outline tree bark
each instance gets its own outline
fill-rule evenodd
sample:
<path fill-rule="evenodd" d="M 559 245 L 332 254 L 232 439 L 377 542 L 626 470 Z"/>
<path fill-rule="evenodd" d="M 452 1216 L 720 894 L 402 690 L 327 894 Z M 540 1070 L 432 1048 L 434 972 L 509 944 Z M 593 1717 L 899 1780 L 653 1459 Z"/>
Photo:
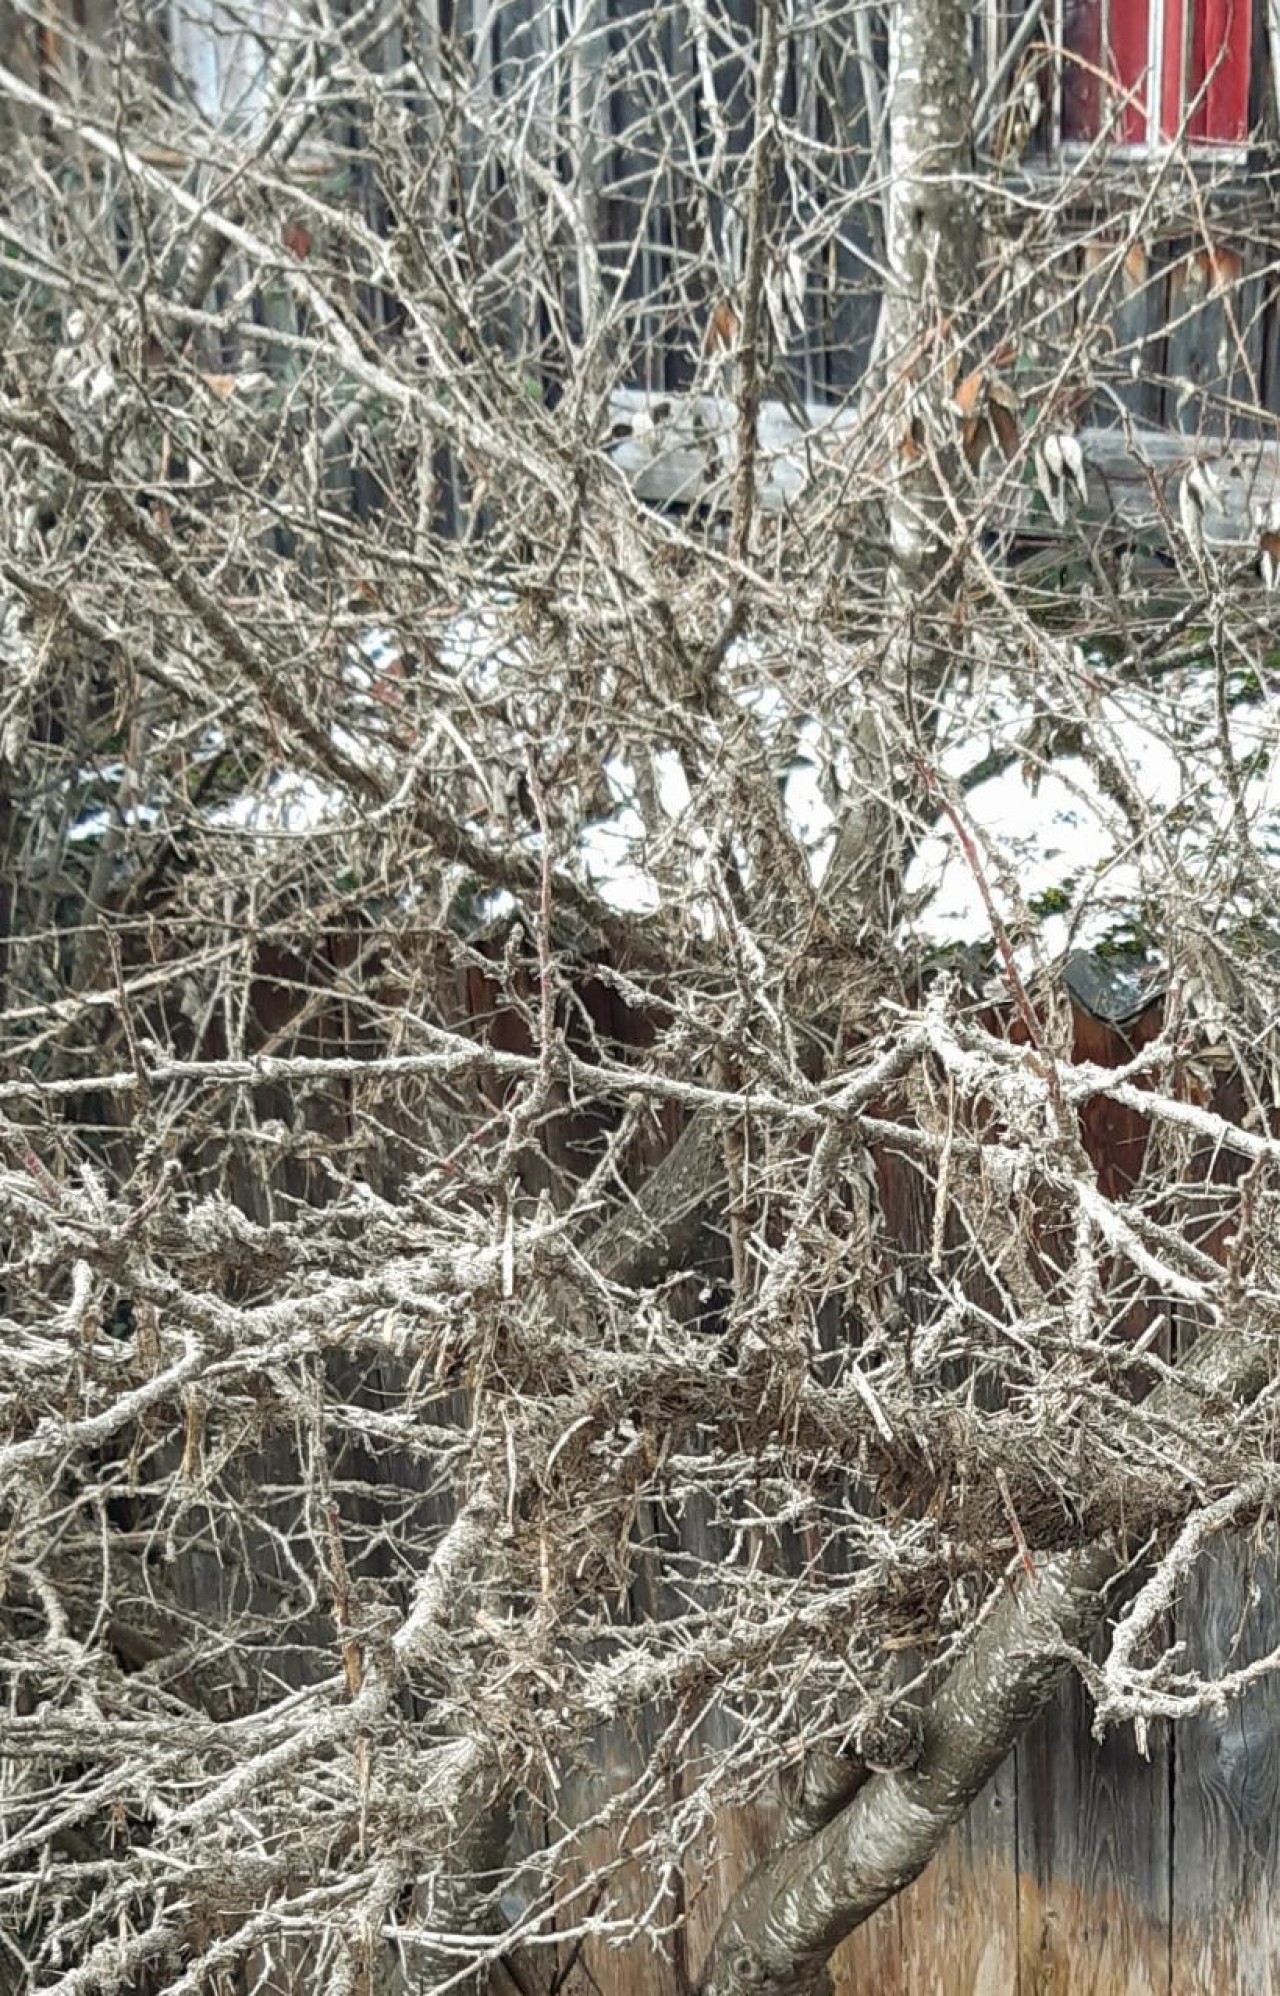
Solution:
<path fill-rule="evenodd" d="M 977 211 L 971 174 L 971 75 L 968 7 L 963 0 L 900 0 L 890 9 L 889 170 L 886 204 L 886 284 L 878 342 L 884 381 L 870 384 L 881 397 L 892 456 L 882 684 L 894 707 L 916 706 L 915 725 L 927 720 L 928 696 L 945 670 L 946 654 L 937 636 L 937 584 L 950 556 L 948 488 L 955 454 L 950 399 L 962 349 L 962 322 L 975 290 L 977 264 Z M 843 905 L 845 922 L 861 930 L 870 915 L 892 929 L 901 903 L 901 871 L 892 747 L 883 737 L 882 703 L 869 696 L 855 730 L 856 776 L 833 856 L 830 886 Z"/>

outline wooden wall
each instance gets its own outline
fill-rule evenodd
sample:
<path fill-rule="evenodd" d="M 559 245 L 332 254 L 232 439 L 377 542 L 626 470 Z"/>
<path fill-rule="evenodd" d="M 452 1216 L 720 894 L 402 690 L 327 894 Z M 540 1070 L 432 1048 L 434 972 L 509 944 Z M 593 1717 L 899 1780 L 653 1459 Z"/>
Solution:
<path fill-rule="evenodd" d="M 1222 1715 L 1153 1728 L 1145 1761 L 1126 1732 L 1095 1743 L 1087 1700 L 1074 1680 L 1030 1733 L 921 1879 L 842 1948 L 834 1964 L 837 1996 L 1147 1996 L 1270 1996 L 1280 1988 L 1280 1837 L 1276 1796 L 1280 1770 L 1280 1684 L 1271 1678 Z M 1205 1561 L 1179 1612 L 1179 1630 L 1194 1666 L 1258 1656 L 1277 1640 L 1277 1589 L 1272 1547 L 1225 1548 Z"/>
<path fill-rule="evenodd" d="M 1123 212 L 1114 225 L 1095 219 L 1076 253 L 1078 280 L 1072 321 L 1077 328 L 1095 314 L 1098 324 L 1089 341 L 1090 369 L 1098 388 L 1082 414 L 1100 425 L 1129 416 L 1143 424 L 1192 436 L 1273 437 L 1280 433 L 1280 370 L 1275 363 L 1280 324 L 1275 247 L 1257 228 L 1251 203 L 1207 202 L 1202 225 L 1194 235 L 1183 225 L 1142 241 L 1126 236 Z"/>
<path fill-rule="evenodd" d="M 755 0 L 717 0 L 713 10 L 679 0 L 579 0 L 550 10 L 541 0 L 424 0 L 412 10 L 387 6 L 385 32 L 365 42 L 364 61 L 395 72 L 409 58 L 438 69 L 445 42 L 461 52 L 475 114 L 500 128 L 508 115 L 539 162 L 561 179 L 596 237 L 605 296 L 623 284 L 607 359 L 617 382 L 651 392 L 724 391 L 732 375 L 707 347 L 717 310 L 734 299 L 740 279 L 750 120 Z M 1054 378 L 1067 344 L 1084 330 L 1087 356 L 1065 379 L 1075 421 L 1115 423 L 1124 415 L 1186 433 L 1276 434 L 1280 408 L 1280 240 L 1266 150 L 1232 166 L 1202 156 L 1193 171 L 1164 174 L 1156 200 L 1152 162 L 1089 162 L 1066 199 L 1064 167 L 1046 152 L 1047 119 L 1026 158 L 1006 165 L 1010 201 L 987 203 L 992 226 L 1013 238 L 1025 227 L 1030 202 L 1060 208 L 1056 234 L 1043 296 L 1019 293 L 1009 323 L 980 330 L 980 349 L 1009 331 L 1020 345 L 1019 388 Z M 770 305 L 770 390 L 807 403 L 839 403 L 862 385 L 877 329 L 886 50 L 883 9 L 795 7 L 779 108 L 797 140 L 773 190 L 781 255 Z M 222 119 L 231 132 L 250 131 L 270 92 L 273 25 L 288 17 L 284 0 L 166 0 L 146 12 L 154 78 L 181 77 L 182 121 Z M 568 237 L 464 131 L 463 180 L 433 180 L 430 199 L 448 204 L 465 185 L 471 237 L 496 261 L 517 235 L 540 242 L 539 285 L 558 293 L 570 337 L 582 328 L 581 269 Z M 43 28 L 15 9 L 0 8 L 0 53 L 21 73 L 56 95 L 65 79 L 110 87 L 110 68 L 87 53 L 92 38 L 110 40 L 112 9 L 101 0 L 49 0 Z M 566 364 L 519 274 L 488 307 L 491 336 L 526 353 L 529 379 L 554 399 Z M 377 227 L 387 200 L 347 109 L 340 124 L 312 133 L 293 166 L 314 175 L 339 146 L 346 183 Z M 1029 0 L 988 0 L 975 10 L 977 62 L 1013 34 Z M 362 510 L 379 502 L 367 468 L 341 462 L 348 443 L 338 438 L 332 476 Z M 366 299 L 380 338 L 394 332 L 394 310 L 372 290 Z M 546 71 L 555 35 L 573 32 L 578 54 Z M 1258 37 L 1256 99 L 1271 103 L 1265 37 Z"/>

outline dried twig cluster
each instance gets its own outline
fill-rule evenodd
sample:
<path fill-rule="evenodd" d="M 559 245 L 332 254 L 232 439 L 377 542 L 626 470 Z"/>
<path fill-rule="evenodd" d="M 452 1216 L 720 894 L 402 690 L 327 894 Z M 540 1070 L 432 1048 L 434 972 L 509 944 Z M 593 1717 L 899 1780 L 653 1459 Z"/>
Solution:
<path fill-rule="evenodd" d="M 1132 381 L 1111 312 L 1155 223 L 1206 229 L 1204 179 L 1172 152 L 1130 233 L 1080 243 L 1067 221 L 1111 169 L 1101 148 L 1057 176 L 947 147 L 904 91 L 911 16 L 888 74 L 874 9 L 657 9 L 332 7 L 120 7 L 101 36 L 53 6 L 11 11 L 0 93 L 18 176 L 1 209 L 0 582 L 0 1653 L 5 1691 L 0 1983 L 49 1991 L 452 1988 L 502 1957 L 524 1988 L 581 1948 L 655 1942 L 685 1959 L 689 1880 L 732 1804 L 785 1793 L 798 1850 L 880 1772 L 923 1767 L 947 1681 L 979 1694 L 990 1631 L 1048 1575 L 1092 1605 L 1041 1635 L 1050 1668 L 1074 1645 L 1107 1724 L 1195 1712 L 1274 1660 L 1199 1676 L 1163 1633 L 1192 1562 L 1272 1506 L 1275 1327 L 1274 667 L 1252 521 L 1224 540 L 1208 474 L 1142 472 L 1146 524 L 1100 519 L 1081 420 Z M 1044 891 L 983 801 L 1001 779 L 1056 794 L 1091 848 Z M 1222 285 L 1224 382 L 1216 416 L 1249 397 L 1244 298 Z M 1107 1647 L 1082 1655 L 1111 1578 L 1143 1559 L 1147 1578 Z M 697 490 L 643 497 L 677 417 L 697 463 Z M 941 868 L 969 916 L 932 928 Z"/>

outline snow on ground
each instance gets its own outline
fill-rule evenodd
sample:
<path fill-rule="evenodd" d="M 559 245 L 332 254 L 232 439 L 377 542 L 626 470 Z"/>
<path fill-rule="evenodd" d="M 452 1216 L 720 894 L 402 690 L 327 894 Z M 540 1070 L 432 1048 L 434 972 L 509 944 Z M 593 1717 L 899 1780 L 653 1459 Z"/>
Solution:
<path fill-rule="evenodd" d="M 303 838 L 338 824 L 349 812 L 349 799 L 340 788 L 322 784 L 308 774 L 287 769 L 275 772 L 260 790 L 248 791 L 209 810 L 205 823 L 218 830 L 243 832 L 254 836 Z"/>
<path fill-rule="evenodd" d="M 1073 758 L 1070 769 L 1046 772 L 1034 788 L 1016 764 L 971 792 L 965 802 L 977 836 L 986 889 L 1009 930 L 1019 931 L 1028 912 L 1037 916 L 1041 950 L 1049 955 L 1100 940 L 1134 904 L 1142 888 L 1137 868 L 1117 857 L 1116 826 L 1101 797 L 1090 797 L 1091 779 L 1085 766 Z M 912 926 L 918 940 L 934 945 L 963 944 L 989 936 L 991 927 L 981 884 L 953 831 L 947 826 L 922 840 L 906 878 L 908 898 L 922 903 Z"/>
<path fill-rule="evenodd" d="M 83 788 L 115 794 L 112 804 L 88 809 L 81 813 L 67 829 L 65 836 L 69 844 L 86 844 L 99 840 L 113 829 L 144 833 L 156 824 L 161 814 L 158 806 L 147 800 L 133 801 L 126 796 L 127 771 L 123 763 L 117 761 L 81 771 L 79 780 Z"/>
<path fill-rule="evenodd" d="M 821 884 L 834 847 L 836 816 L 824 779 L 825 744 L 820 724 L 807 718 L 798 731 L 796 755 L 783 776 L 783 801 L 787 820 L 807 855 L 815 884 Z"/>
<path fill-rule="evenodd" d="M 480 695 L 494 691 L 501 685 L 504 674 L 523 657 L 521 642 L 512 633 L 513 612 L 517 609 L 515 599 L 496 593 L 487 598 L 476 598 L 463 610 L 449 615 L 435 641 L 435 651 L 442 665 L 466 681 L 473 693 Z"/>
<path fill-rule="evenodd" d="M 987 895 L 1011 934 L 1046 959 L 1129 931 L 1145 902 L 1157 902 L 1171 878 L 1211 897 L 1229 880 L 1242 910 L 1232 841 L 1233 799 L 1224 771 L 1223 716 L 1215 675 L 1207 664 L 1103 693 L 1108 671 L 1098 662 L 1090 701 L 1064 718 L 1107 750 L 1104 757 L 1052 752 L 1052 690 L 996 671 L 957 689 L 938 753 L 941 768 L 960 784 L 994 752 L 1010 764 L 966 789 L 963 806 L 980 859 L 981 883 L 954 827 L 942 816 L 916 849 L 907 880 L 912 938 L 927 948 L 981 942 L 991 935 Z M 714 921 L 708 883 L 712 804 L 694 794 L 685 762 L 674 747 L 650 749 L 642 783 L 631 760 L 615 755 L 604 767 L 610 809 L 581 827 L 575 863 L 606 903 L 618 912 L 652 913 L 670 890 L 704 930 Z M 787 819 L 819 883 L 830 860 L 847 756 L 842 741 L 791 692 L 788 657 L 741 636 L 728 649 L 723 668 L 735 707 L 776 775 Z M 1280 697 L 1239 675 L 1227 689 L 1226 722 L 1242 811 L 1264 857 L 1280 855 Z M 394 715 L 407 670 L 399 639 L 391 628 L 372 624 L 349 652 L 349 703 L 334 737 L 348 754 L 394 779 L 403 750 L 394 746 Z M 250 838 L 305 839 L 337 828 L 357 809 L 340 788 L 288 767 L 270 772 L 256 788 L 206 810 L 209 828 Z M 442 618 L 431 634 L 432 657 L 476 698 L 490 700 L 527 660 L 512 601 L 494 593 Z M 123 768 L 94 772 L 95 803 L 69 829 L 72 842 L 90 842 L 121 821 L 119 808 L 97 803 Z M 489 893 L 477 899 L 477 916 L 493 922 L 512 906 L 509 895 Z M 160 817 L 160 804 L 140 800 L 129 804 L 129 825 L 144 830 Z M 475 753 L 446 715 L 438 723 L 463 758 Z M 1043 755 L 1023 748 L 1049 714 Z M 856 692 L 836 687 L 830 706 L 843 716 Z M 1136 802 L 1147 829 L 1137 842 L 1128 816 Z M 536 852 L 540 835 L 525 829 L 520 843 Z M 1080 658 L 1081 685 L 1089 682 L 1090 661 Z M 477 785 L 489 781 L 477 762 Z"/>
<path fill-rule="evenodd" d="M 1207 663 L 1097 697 L 1087 716 L 1094 755 L 1026 756 L 969 789 L 964 800 L 985 883 L 1000 917 L 1014 936 L 1024 934 L 1030 913 L 1042 958 L 1132 934 L 1144 912 L 1177 891 L 1203 905 L 1222 895 L 1241 918 L 1251 912 L 1232 831 L 1233 811 L 1216 677 Z M 911 928 L 918 942 L 939 947 L 986 938 L 991 931 L 982 886 L 954 828 L 942 818 L 916 852 L 906 885 L 918 908 Z M 1225 724 L 1249 836 L 1264 857 L 1280 852 L 1280 701 L 1240 682 L 1229 688 Z M 1034 713 L 1025 689 L 997 681 L 984 686 L 983 728 L 966 727 L 963 708 L 952 720 L 942 766 L 957 781 L 992 749 L 1013 751 L 1026 738 Z M 1128 812 L 1137 810 L 1144 835 L 1136 840 Z"/>
<path fill-rule="evenodd" d="M 605 777 L 614 808 L 608 816 L 585 825 L 579 839 L 578 855 L 593 886 L 607 904 L 619 913 L 650 914 L 661 906 L 660 889 L 643 864 L 644 847 L 650 834 L 636 802 L 638 786 L 633 768 L 622 758 L 611 758 L 605 765 Z"/>

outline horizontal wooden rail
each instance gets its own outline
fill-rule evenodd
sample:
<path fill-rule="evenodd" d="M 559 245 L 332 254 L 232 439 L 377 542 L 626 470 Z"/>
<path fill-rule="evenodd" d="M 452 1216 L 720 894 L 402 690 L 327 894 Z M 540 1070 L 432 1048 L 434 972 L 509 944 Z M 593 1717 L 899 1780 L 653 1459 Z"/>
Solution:
<path fill-rule="evenodd" d="M 1093 525 L 1111 522 L 1136 530 L 1167 525 L 1202 536 L 1206 545 L 1222 549 L 1258 547 L 1262 536 L 1274 533 L 1280 543 L 1280 442 L 1186 435 L 1145 428 L 1089 426 L 1076 433 L 1087 493 L 1083 499 L 1066 478 L 1061 511 Z M 700 505 L 716 512 L 727 507 L 737 456 L 737 410 L 731 398 L 617 389 L 610 398 L 609 450 L 613 461 L 641 498 L 658 505 Z M 800 422 L 800 407 L 769 400 L 762 407 L 759 422 L 759 504 L 765 512 L 782 513 L 823 473 L 866 478 L 858 463 L 859 412 L 853 407 L 809 403 Z M 997 506 L 994 524 L 1058 539 L 1064 529 L 1044 498 L 1044 472 L 1028 449 L 1025 474 Z M 1000 476 L 999 460 L 987 459 L 993 476 Z"/>

